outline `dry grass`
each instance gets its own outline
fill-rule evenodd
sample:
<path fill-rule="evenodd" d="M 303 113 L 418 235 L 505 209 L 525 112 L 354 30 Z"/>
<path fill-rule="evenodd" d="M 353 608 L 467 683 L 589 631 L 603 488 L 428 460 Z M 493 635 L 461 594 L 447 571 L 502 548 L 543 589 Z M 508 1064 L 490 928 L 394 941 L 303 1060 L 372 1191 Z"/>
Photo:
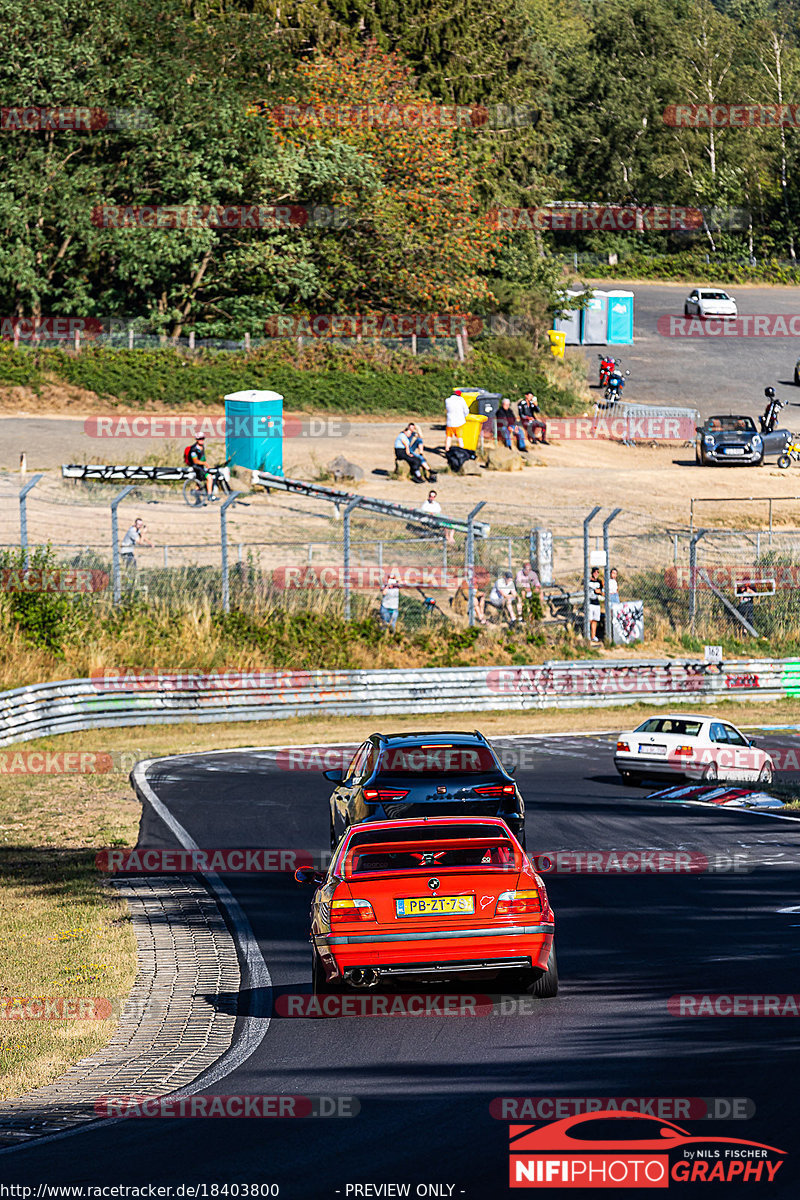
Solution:
<path fill-rule="evenodd" d="M 0 997 L 126 997 L 136 972 L 135 943 L 126 907 L 99 875 L 94 863 L 96 848 L 136 842 L 140 809 L 122 772 L 113 775 L 75 776 L 0 774 Z M 0 1099 L 16 1096 L 55 1079 L 72 1064 L 105 1044 L 114 1031 L 116 1019 L 18 1019 L 0 1020 Z M 69 750 L 67 739 L 37 742 L 37 746 Z"/>

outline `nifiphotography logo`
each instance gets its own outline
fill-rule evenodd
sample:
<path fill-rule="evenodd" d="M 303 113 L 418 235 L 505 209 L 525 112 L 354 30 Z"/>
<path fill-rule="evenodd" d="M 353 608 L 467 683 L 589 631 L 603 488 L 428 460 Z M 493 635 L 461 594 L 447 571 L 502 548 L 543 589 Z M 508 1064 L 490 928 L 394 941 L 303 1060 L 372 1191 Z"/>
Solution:
<path fill-rule="evenodd" d="M 575 1115 L 540 1126 L 511 1125 L 509 1129 L 510 1147 L 510 1186 L 538 1188 L 670 1188 L 673 1183 L 774 1182 L 787 1152 L 755 1141 L 711 1135 L 695 1135 L 671 1122 L 636 1113 L 609 1109 L 589 1114 Z"/>

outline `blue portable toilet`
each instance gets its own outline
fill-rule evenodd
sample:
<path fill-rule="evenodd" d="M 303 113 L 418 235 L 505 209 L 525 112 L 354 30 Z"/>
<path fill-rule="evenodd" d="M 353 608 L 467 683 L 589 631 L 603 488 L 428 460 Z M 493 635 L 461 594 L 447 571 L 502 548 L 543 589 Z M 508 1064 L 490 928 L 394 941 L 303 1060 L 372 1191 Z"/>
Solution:
<path fill-rule="evenodd" d="M 566 345 L 577 345 L 581 344 L 582 314 L 580 308 L 574 309 L 565 309 L 565 316 L 554 320 L 553 327 L 554 331 L 566 333 Z M 567 291 L 567 304 L 570 298 L 582 296 L 584 292 Z"/>
<path fill-rule="evenodd" d="M 608 293 L 601 290 L 594 290 L 593 296 L 583 311 L 582 334 L 582 344 L 591 345 L 605 345 L 607 340 L 608 326 Z"/>
<path fill-rule="evenodd" d="M 608 291 L 608 326 L 607 343 L 612 344 L 632 344 L 634 340 L 633 331 L 633 318 L 634 292 L 620 291 Z"/>
<path fill-rule="evenodd" d="M 231 460 L 231 465 L 283 476 L 282 446 L 283 440 L 283 396 L 273 391 L 248 390 L 225 395 L 226 439 L 226 458 Z"/>

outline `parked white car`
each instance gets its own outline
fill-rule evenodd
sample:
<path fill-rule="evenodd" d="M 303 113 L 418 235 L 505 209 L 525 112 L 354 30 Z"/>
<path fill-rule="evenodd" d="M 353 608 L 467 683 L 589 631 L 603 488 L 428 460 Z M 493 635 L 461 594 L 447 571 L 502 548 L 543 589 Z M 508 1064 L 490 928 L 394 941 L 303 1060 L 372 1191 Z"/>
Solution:
<path fill-rule="evenodd" d="M 775 764 L 769 755 L 728 722 L 715 717 L 687 714 L 667 714 L 648 718 L 633 730 L 619 734 L 613 762 L 626 784 L 636 784 L 646 777 L 675 776 L 712 782 L 718 779 L 757 780 L 762 784 L 771 783 Z"/>
<path fill-rule="evenodd" d="M 684 313 L 686 317 L 693 316 L 704 317 L 736 317 L 738 313 L 736 300 L 723 290 L 711 288 L 695 288 L 686 299 L 684 306 Z"/>

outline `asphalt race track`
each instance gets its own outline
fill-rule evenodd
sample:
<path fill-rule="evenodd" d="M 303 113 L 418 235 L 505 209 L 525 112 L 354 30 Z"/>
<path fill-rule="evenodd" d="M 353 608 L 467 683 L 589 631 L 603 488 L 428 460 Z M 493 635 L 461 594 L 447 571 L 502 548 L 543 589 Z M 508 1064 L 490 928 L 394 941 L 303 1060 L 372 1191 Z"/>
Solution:
<path fill-rule="evenodd" d="M 0 1184 L 279 1184 L 282 1198 L 346 1197 L 347 1185 L 401 1183 L 447 1185 L 433 1195 L 481 1198 L 513 1194 L 508 1187 L 508 1124 L 489 1115 L 495 1097 L 747 1097 L 756 1105 L 750 1120 L 680 1121 L 693 1134 L 746 1138 L 790 1152 L 775 1182 L 755 1187 L 755 1195 L 796 1196 L 800 1177 L 797 1117 L 800 1083 L 797 1017 L 681 1017 L 670 1014 L 666 1002 L 674 993 L 791 993 L 799 990 L 800 912 L 779 912 L 800 905 L 800 824 L 768 817 L 645 801 L 646 790 L 621 787 L 605 739 L 570 737 L 539 744 L 517 777 L 526 798 L 528 851 L 662 850 L 738 856 L 746 871 L 691 874 L 549 874 L 547 881 L 556 912 L 561 989 L 557 1000 L 528 1002 L 534 1011 L 524 1016 L 293 1019 L 273 1014 L 263 1040 L 248 1061 L 207 1089 L 208 1094 L 356 1095 L 362 1108 L 354 1119 L 171 1119 L 125 1120 L 0 1154 Z M 317 774 L 278 771 L 274 751 L 228 753 L 163 760 L 149 770 L 148 783 L 200 847 L 326 848 L 328 784 Z M 256 1011 L 267 1011 L 283 993 L 311 992 L 306 920 L 310 895 L 286 875 L 226 875 L 225 880 L 247 915 L 273 980 L 273 994 L 242 997 Z M 140 846 L 174 846 L 174 836 L 152 812 L 144 811 Z M 672 1182 L 678 1195 L 730 1194 L 735 1184 L 712 1187 Z M 793 744 L 788 736 L 763 735 L 760 744 Z M 235 996 L 208 996 L 208 1004 L 232 1005 Z M 500 984 L 482 985 L 475 992 L 499 991 Z"/>

